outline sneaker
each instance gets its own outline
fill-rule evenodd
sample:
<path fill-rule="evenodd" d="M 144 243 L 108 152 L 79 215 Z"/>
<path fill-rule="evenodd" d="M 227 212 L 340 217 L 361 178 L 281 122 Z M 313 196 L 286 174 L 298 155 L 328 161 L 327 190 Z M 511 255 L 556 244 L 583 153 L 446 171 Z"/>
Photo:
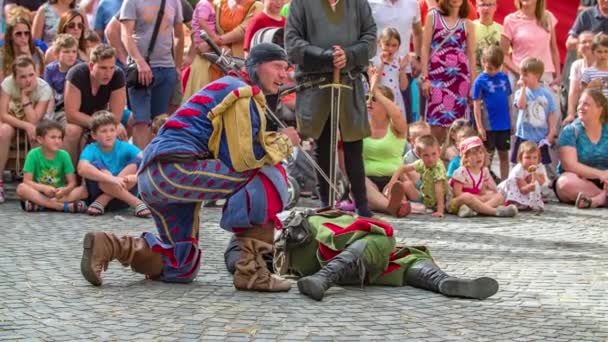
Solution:
<path fill-rule="evenodd" d="M 477 213 L 472 209 L 468 206 L 463 204 L 459 209 L 457 215 L 462 218 L 471 217 L 473 217 L 477 215 Z"/>
<path fill-rule="evenodd" d="M 504 206 L 500 206 L 496 208 L 496 216 L 499 217 L 512 217 L 516 216 L 518 212 L 518 208 L 515 205 L 511 204 L 512 205 Z"/>

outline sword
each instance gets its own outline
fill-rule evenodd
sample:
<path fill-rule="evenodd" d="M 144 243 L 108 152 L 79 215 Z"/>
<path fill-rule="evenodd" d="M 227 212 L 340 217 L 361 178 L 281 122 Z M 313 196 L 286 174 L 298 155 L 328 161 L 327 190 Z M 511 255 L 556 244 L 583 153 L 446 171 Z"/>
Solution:
<path fill-rule="evenodd" d="M 340 120 L 341 95 L 342 89 L 352 89 L 352 87 L 345 85 L 340 82 L 340 69 L 333 68 L 333 79 L 331 84 L 323 85 L 319 87 L 321 89 L 330 88 L 331 92 L 330 113 L 330 156 L 329 183 L 330 187 L 329 198 L 329 207 L 334 208 L 336 200 L 341 194 L 337 189 L 337 174 L 338 169 L 336 164 L 337 162 L 337 148 L 339 132 Z"/>
<path fill-rule="evenodd" d="M 205 31 L 201 31 L 200 36 L 209 46 L 214 51 L 217 56 L 215 60 L 206 53 L 206 57 L 213 63 L 222 69 L 222 70 L 227 75 L 230 71 L 239 71 L 241 67 L 232 62 L 233 58 L 226 55 L 209 36 Z M 338 188 L 336 182 L 337 175 L 334 175 L 334 181 L 332 182 L 330 178 L 322 169 L 311 155 L 306 151 L 305 151 L 301 145 L 294 146 L 299 150 L 310 164 L 329 185 L 331 190 L 331 194 L 340 194 L 341 191 Z M 267 106 L 266 106 L 265 114 L 281 128 L 285 129 L 289 127 Z M 304 87 L 311 87 L 316 85 L 316 82 L 312 83 L 309 85 L 304 83 Z M 236 77 L 240 78 L 240 74 L 236 72 Z M 338 83 L 339 81 L 339 69 L 338 71 Z M 336 78 L 334 70 L 334 80 Z M 334 162 L 335 160 L 335 154 L 334 156 Z"/>

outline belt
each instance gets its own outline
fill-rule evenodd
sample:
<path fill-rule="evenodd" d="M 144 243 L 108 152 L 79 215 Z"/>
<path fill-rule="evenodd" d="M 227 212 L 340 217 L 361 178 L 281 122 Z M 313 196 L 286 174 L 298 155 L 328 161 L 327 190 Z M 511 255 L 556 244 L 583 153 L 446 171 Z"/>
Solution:
<path fill-rule="evenodd" d="M 199 160 L 209 159 L 210 155 L 206 153 L 202 155 L 186 154 L 181 154 L 161 155 L 156 157 L 155 160 L 162 163 L 174 163 L 191 162 Z"/>

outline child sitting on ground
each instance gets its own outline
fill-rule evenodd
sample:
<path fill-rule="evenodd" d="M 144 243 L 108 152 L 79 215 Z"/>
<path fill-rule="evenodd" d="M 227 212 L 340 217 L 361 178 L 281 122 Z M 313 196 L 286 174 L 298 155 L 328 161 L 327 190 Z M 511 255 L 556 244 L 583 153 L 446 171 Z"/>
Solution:
<path fill-rule="evenodd" d="M 50 120 L 43 120 L 36 125 L 36 138 L 40 146 L 33 149 L 28 153 L 25 162 L 23 183 L 18 185 L 16 192 L 21 201 L 21 206 L 24 211 L 31 212 L 42 211 L 46 209 L 75 213 L 84 213 L 88 208 L 83 200 L 87 197 L 85 189 L 77 186 L 75 171 L 69 155 L 66 151 L 61 149 L 64 133 L 64 128 L 60 123 Z"/>
<path fill-rule="evenodd" d="M 460 146 L 461 143 L 467 138 L 477 136 L 477 132 L 472 127 L 464 126 L 456 132 L 456 146 Z M 448 165 L 447 172 L 447 178 L 451 178 L 456 170 L 461 166 L 461 156 L 457 155 L 452 159 Z"/>
<path fill-rule="evenodd" d="M 403 164 L 410 164 L 414 162 L 419 159 L 418 155 L 416 153 L 415 145 L 416 139 L 422 136 L 431 134 L 431 129 L 429 124 L 423 121 L 419 121 L 409 125 L 408 130 L 408 143 L 406 147 L 406 151 L 403 160 Z"/>
<path fill-rule="evenodd" d="M 141 151 L 136 146 L 117 139 L 117 123 L 112 113 L 104 110 L 94 113 L 91 125 L 91 134 L 95 142 L 87 145 L 81 154 L 78 164 L 78 173 L 84 178 L 89 196 L 88 198 L 89 206 L 87 213 L 94 216 L 103 215 L 105 211 L 119 210 L 129 207 L 133 208 L 135 216 L 146 218 L 151 216 L 150 210 L 137 196 L 137 177 L 136 173 L 141 159 Z"/>
<path fill-rule="evenodd" d="M 466 126 L 470 127 L 469 122 L 465 119 L 458 119 L 453 122 L 448 130 L 448 133 L 442 146 L 441 147 L 441 158 L 445 163 L 445 165 L 449 165 L 452 159 L 459 155 L 458 145 L 456 143 L 456 135 L 457 131 Z"/>
<path fill-rule="evenodd" d="M 433 217 L 443 217 L 445 209 L 445 197 L 447 189 L 447 182 L 446 171 L 443 163 L 440 158 L 440 145 L 438 140 L 431 134 L 422 136 L 417 139 L 415 144 L 416 152 L 420 159 L 411 164 L 403 165 L 396 171 L 386 188 L 391 189 L 393 183 L 400 182 L 408 199 L 413 201 L 422 202 L 426 209 L 434 210 Z M 416 182 L 411 180 L 408 176 L 413 170 L 420 175 L 420 185 L 418 190 Z"/>
<path fill-rule="evenodd" d="M 527 140 L 520 145 L 518 153 L 518 163 L 511 171 L 507 180 L 501 183 L 498 188 L 504 196 L 506 204 L 514 204 L 521 210 L 526 210 L 531 209 L 537 211 L 541 211 L 545 208 L 542 196 L 542 187 L 547 187 L 549 182 L 545 167 L 540 162 L 540 150 L 537 145 Z"/>
<path fill-rule="evenodd" d="M 518 211 L 515 205 L 503 206 L 504 198 L 500 193 L 496 192 L 495 185 L 491 179 L 490 172 L 486 166 L 487 158 L 487 153 L 482 141 L 479 137 L 471 137 L 464 140 L 460 145 L 461 167 L 456 170 L 450 180 L 451 193 L 452 197 L 448 203 L 448 213 L 463 217 L 472 217 L 478 214 L 490 216 L 509 217 L 515 216 Z"/>

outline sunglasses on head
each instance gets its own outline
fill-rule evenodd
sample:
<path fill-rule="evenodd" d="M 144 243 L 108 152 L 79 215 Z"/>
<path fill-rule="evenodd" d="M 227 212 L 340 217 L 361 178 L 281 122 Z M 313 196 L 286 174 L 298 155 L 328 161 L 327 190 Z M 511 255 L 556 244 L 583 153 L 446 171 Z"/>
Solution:
<path fill-rule="evenodd" d="M 79 29 L 83 29 L 84 27 L 83 23 L 77 23 L 71 22 L 67 24 L 67 28 L 72 29 L 78 28 Z"/>
<path fill-rule="evenodd" d="M 29 37 L 30 35 L 30 31 L 16 31 L 18 32 L 14 32 L 14 35 L 18 37 Z"/>

